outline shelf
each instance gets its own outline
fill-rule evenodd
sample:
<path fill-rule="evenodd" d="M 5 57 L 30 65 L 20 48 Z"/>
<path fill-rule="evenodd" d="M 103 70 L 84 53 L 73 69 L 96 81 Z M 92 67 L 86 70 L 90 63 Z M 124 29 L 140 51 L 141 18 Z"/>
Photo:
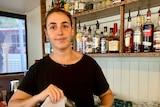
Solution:
<path fill-rule="evenodd" d="M 0 74 L 0 79 L 9 79 L 22 78 L 24 77 L 24 72 L 19 72 L 21 73 L 10 73 Z"/>
<path fill-rule="evenodd" d="M 86 11 L 79 13 L 73 15 L 73 18 L 76 18 L 82 22 L 93 20 L 97 19 L 111 16 L 118 15 L 120 14 L 120 6 L 123 6 L 127 4 L 132 4 L 139 1 L 140 0 L 124 0 L 126 1 L 122 1 L 122 2 L 110 5 L 108 5 L 108 6 L 96 9 L 94 9 Z"/>
<path fill-rule="evenodd" d="M 160 56 L 160 52 L 150 52 L 146 53 L 142 52 L 143 53 L 112 53 L 100 54 L 102 53 L 96 54 L 86 54 L 92 57 L 159 57 Z"/>
<path fill-rule="evenodd" d="M 104 10 L 116 7 L 118 7 L 125 4 L 134 3 L 132 2 L 136 2 L 139 0 L 126 0 L 115 4 L 109 5 L 106 7 L 104 7 L 96 9 L 86 11 L 79 13 L 78 13 L 74 15 L 73 16 L 73 17 L 77 17 L 90 14 L 93 13 L 104 11 Z"/>

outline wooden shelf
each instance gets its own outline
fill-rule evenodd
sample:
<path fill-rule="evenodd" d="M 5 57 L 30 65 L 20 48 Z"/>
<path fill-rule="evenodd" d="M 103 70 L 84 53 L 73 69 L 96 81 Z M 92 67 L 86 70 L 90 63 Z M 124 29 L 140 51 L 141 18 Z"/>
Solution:
<path fill-rule="evenodd" d="M 0 75 L 0 79 L 9 79 L 22 78 L 24 77 L 24 72 L 22 73 L 14 73 L 6 74 L 2 74 Z"/>
<path fill-rule="evenodd" d="M 73 15 L 73 18 L 77 18 L 77 20 L 80 20 L 82 22 L 93 20 L 102 18 L 116 15 L 120 14 L 120 6 L 131 4 L 138 2 L 140 0 L 124 0 L 126 1 L 122 1 L 122 2 L 110 5 L 108 5 L 108 6 L 96 9 L 94 9 L 86 11 L 79 13 Z"/>
<path fill-rule="evenodd" d="M 140 53 L 112 53 L 100 54 L 102 53 L 96 54 L 86 54 L 92 57 L 159 57 L 160 56 L 160 52 L 150 52 L 146 53 L 142 52 Z"/>
<path fill-rule="evenodd" d="M 120 7 L 119 6 L 131 3 L 139 1 L 140 0 L 126 0 L 115 4 L 109 5 L 108 6 L 96 9 L 86 11 L 79 13 L 73 15 L 73 17 L 77 17 L 90 14 L 93 13 L 104 11 L 104 10 L 116 7 Z"/>

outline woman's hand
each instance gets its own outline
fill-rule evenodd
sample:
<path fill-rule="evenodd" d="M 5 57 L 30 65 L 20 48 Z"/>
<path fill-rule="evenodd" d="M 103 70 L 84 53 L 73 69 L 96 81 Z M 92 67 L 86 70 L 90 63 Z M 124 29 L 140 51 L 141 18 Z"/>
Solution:
<path fill-rule="evenodd" d="M 44 101 L 48 96 L 51 98 L 52 103 L 56 103 L 59 102 L 63 97 L 64 99 L 64 94 L 62 90 L 56 86 L 52 84 L 50 84 L 47 88 L 40 93 L 36 95 L 37 99 L 40 99 L 40 101 Z"/>

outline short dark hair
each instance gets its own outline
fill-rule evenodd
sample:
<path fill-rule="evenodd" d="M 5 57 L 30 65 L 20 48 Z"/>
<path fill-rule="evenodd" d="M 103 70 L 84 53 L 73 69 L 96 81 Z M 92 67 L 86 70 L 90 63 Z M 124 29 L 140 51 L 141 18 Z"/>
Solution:
<path fill-rule="evenodd" d="M 55 12 L 60 12 L 64 13 L 69 19 L 72 27 L 72 15 L 68 12 L 59 8 L 55 8 L 57 7 L 50 9 L 47 13 L 46 17 L 45 18 L 45 29 L 46 27 L 47 20 L 50 15 Z"/>

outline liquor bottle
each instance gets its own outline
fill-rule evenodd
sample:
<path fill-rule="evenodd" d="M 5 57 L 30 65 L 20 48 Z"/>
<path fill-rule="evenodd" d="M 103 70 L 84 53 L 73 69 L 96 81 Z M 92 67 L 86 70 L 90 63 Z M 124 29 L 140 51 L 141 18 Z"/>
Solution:
<path fill-rule="evenodd" d="M 98 21 L 97 20 L 96 26 L 96 30 L 92 40 L 93 40 L 93 46 L 92 44 L 93 48 L 93 53 L 100 53 L 100 32 L 99 27 L 100 25 Z"/>
<path fill-rule="evenodd" d="M 109 34 L 107 28 L 109 27 L 105 26 L 104 29 L 104 33 L 103 34 L 106 39 L 106 54 L 108 52 L 109 48 L 108 40 Z"/>
<path fill-rule="evenodd" d="M 133 29 L 131 27 L 131 20 L 130 11 L 129 9 L 128 23 L 127 29 L 125 31 L 125 37 L 124 42 L 125 40 L 124 52 L 129 53 L 134 52 L 133 36 L 134 33 Z"/>
<path fill-rule="evenodd" d="M 79 9 L 79 2 L 80 1 L 76 0 L 74 2 L 74 14 L 78 13 Z"/>
<path fill-rule="evenodd" d="M 83 27 L 82 42 L 82 52 L 84 55 L 86 51 L 86 47 L 87 35 L 86 28 L 87 30 L 85 23 Z"/>
<path fill-rule="evenodd" d="M 101 52 L 102 53 L 106 53 L 106 35 L 105 37 L 103 32 L 101 32 L 100 42 Z"/>
<path fill-rule="evenodd" d="M 152 52 L 153 50 L 153 37 L 154 25 L 151 20 L 151 13 L 150 8 L 148 8 L 147 15 L 147 20 L 145 24 L 144 23 L 143 32 L 143 52 Z"/>
<path fill-rule="evenodd" d="M 69 0 L 65 0 L 64 6 L 64 10 L 68 12 L 69 12 L 70 2 Z"/>
<path fill-rule="evenodd" d="M 133 37 L 134 45 L 134 52 L 141 52 L 142 46 L 142 34 L 141 21 L 141 17 L 139 13 L 139 9 L 138 8 L 138 13 L 136 18 L 137 24 L 134 31 L 134 39 Z"/>
<path fill-rule="evenodd" d="M 160 10 L 159 8 L 158 15 L 159 13 L 157 20 L 157 26 L 155 27 L 154 34 L 153 43 L 153 47 L 155 52 L 160 52 Z"/>
<path fill-rule="evenodd" d="M 78 4 L 78 12 L 83 12 L 85 8 L 85 3 L 86 5 L 85 0 L 80 0 Z"/>
<path fill-rule="evenodd" d="M 92 53 L 93 52 L 92 47 L 92 37 L 91 30 L 92 32 L 91 27 L 92 26 L 89 26 L 88 31 L 88 38 L 86 42 L 86 53 Z"/>
<path fill-rule="evenodd" d="M 79 20 L 78 32 L 77 30 L 76 39 L 76 47 L 77 51 L 82 53 L 82 35 L 80 22 Z"/>
<path fill-rule="evenodd" d="M 64 8 L 65 4 L 66 4 L 64 0 L 61 0 L 60 4 L 60 8 L 64 10 Z"/>
<path fill-rule="evenodd" d="M 119 53 L 119 42 L 118 29 L 117 23 L 114 23 L 113 33 L 114 34 L 110 36 L 109 39 L 110 39 L 109 42 L 109 52 L 112 53 Z"/>

